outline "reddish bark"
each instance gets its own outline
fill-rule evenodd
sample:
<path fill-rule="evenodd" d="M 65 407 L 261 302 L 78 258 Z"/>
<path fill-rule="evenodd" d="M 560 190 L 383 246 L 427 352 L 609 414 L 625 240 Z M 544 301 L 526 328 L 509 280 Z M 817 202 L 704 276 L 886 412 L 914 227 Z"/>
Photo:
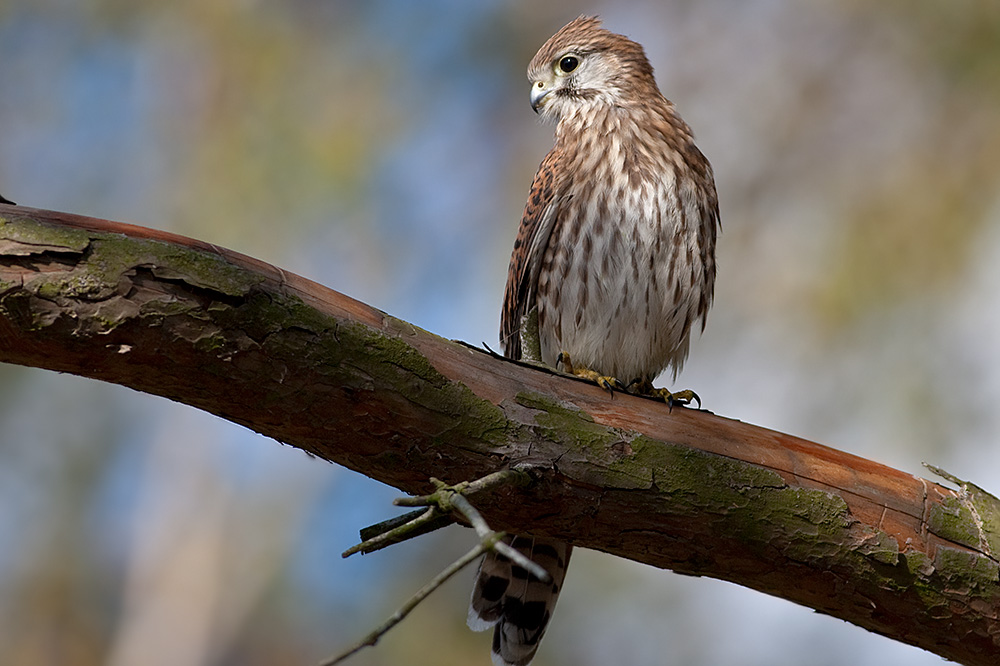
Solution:
<path fill-rule="evenodd" d="M 994 664 L 1000 659 L 996 500 L 971 485 L 958 491 L 835 449 L 712 414 L 619 394 L 612 398 L 597 387 L 548 371 L 514 363 L 433 335 L 332 290 L 249 257 L 202 242 L 140 227 L 55 212 L 0 205 L 0 361 L 52 369 L 109 381 L 191 404 L 415 494 L 428 491 L 430 475 L 454 482 L 479 477 L 511 463 L 530 467 L 537 481 L 527 489 L 511 488 L 471 499 L 495 528 L 548 535 L 664 568 L 721 578 L 780 596 L 966 664 Z"/>

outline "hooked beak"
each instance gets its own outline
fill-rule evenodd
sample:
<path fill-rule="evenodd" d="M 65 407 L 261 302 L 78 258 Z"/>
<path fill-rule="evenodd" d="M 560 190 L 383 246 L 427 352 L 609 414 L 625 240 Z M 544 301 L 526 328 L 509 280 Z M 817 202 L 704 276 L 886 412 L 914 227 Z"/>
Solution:
<path fill-rule="evenodd" d="M 553 90 L 544 86 L 543 82 L 539 81 L 532 84 L 530 94 L 530 103 L 533 110 L 538 113 L 543 99 Z"/>

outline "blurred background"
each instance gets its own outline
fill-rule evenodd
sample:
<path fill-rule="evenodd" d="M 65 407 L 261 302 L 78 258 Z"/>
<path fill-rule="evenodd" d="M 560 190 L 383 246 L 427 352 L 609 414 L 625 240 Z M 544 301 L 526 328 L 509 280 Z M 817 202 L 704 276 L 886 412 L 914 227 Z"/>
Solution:
<path fill-rule="evenodd" d="M 664 93 L 677 104 L 715 168 L 723 218 L 716 305 L 678 383 L 696 389 L 716 413 L 806 437 L 924 476 L 923 460 L 1000 493 L 1000 4 L 979 0 L 702 0 L 589 2 L 232 0 L 0 0 L 0 193 L 20 204 L 138 223 L 208 240 L 297 272 L 441 335 L 493 346 L 510 248 L 532 174 L 553 140 L 529 108 L 525 65 L 542 42 L 572 17 L 589 12 L 645 45 Z M 356 640 L 471 544 L 471 533 L 456 527 L 370 556 L 340 559 L 360 528 L 393 514 L 394 490 L 190 408 L 111 385 L 19 367 L 0 365 L 0 664 L 206 665 L 312 664 Z M 939 664 L 943 660 L 800 607 L 725 583 L 687 578 L 590 551 L 575 554 L 563 599 L 536 663 L 540 666 L 609 664 L 750 665 Z M 472 571 L 457 576 L 379 644 L 353 659 L 356 666 L 489 664 L 489 637 L 464 628 Z"/>

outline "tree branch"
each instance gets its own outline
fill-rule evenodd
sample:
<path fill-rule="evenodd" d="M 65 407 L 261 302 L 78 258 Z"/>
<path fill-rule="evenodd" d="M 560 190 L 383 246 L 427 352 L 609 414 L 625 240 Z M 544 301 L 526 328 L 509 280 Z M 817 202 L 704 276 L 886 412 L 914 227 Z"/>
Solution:
<path fill-rule="evenodd" d="M 315 283 L 238 253 L 163 232 L 61 213 L 0 205 L 0 361 L 67 372 L 120 384 L 195 406 L 414 494 L 428 492 L 430 476 L 456 484 L 515 464 L 531 471 L 536 482 L 528 488 L 506 487 L 477 495 L 476 506 L 494 529 L 552 537 L 664 568 L 728 580 L 802 604 L 965 664 L 994 664 L 1000 654 L 998 562 L 1000 522 L 997 499 L 968 483 L 957 491 L 828 447 L 707 413 L 606 392 L 566 376 L 511 362 L 436 336 Z"/>

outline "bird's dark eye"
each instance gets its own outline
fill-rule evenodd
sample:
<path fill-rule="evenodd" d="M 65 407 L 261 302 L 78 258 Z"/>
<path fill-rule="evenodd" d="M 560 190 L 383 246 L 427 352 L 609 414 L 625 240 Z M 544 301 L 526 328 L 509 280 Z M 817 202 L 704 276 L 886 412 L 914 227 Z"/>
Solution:
<path fill-rule="evenodd" d="M 578 58 L 574 56 L 564 56 L 560 60 L 558 65 L 562 72 L 569 73 L 575 70 L 579 64 Z"/>

